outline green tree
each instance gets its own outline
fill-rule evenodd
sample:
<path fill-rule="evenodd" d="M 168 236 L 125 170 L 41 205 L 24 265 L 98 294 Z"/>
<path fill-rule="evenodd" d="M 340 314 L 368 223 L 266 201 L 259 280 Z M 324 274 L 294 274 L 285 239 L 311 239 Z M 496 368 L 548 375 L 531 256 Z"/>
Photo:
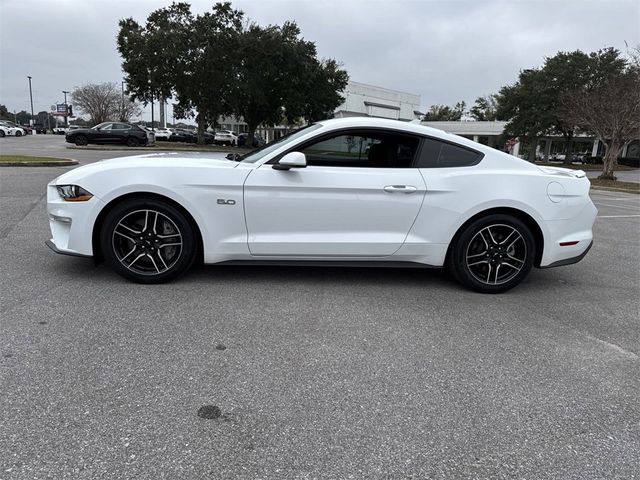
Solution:
<path fill-rule="evenodd" d="M 524 137 L 532 147 L 529 153 L 529 158 L 532 162 L 535 157 L 535 148 L 539 137 L 553 133 L 562 135 L 565 140 L 565 162 L 570 163 L 572 155 L 572 144 L 576 126 L 568 122 L 562 99 L 570 92 L 587 92 L 603 84 L 610 75 L 622 72 L 625 64 L 618 51 L 612 48 L 608 48 L 588 54 L 580 51 L 568 52 L 559 52 L 554 56 L 546 59 L 544 64 L 541 68 L 521 70 L 517 83 L 500 89 L 498 100 L 497 117 L 510 120 L 505 129 L 509 135 Z"/>
<path fill-rule="evenodd" d="M 277 124 L 284 120 L 290 124 L 296 123 L 301 116 L 309 122 L 328 117 L 343 100 L 340 93 L 344 90 L 348 81 L 347 72 L 341 69 L 337 61 L 332 59 L 317 60 L 315 43 L 299 38 L 300 30 L 294 22 L 286 22 L 281 26 L 262 27 L 256 24 L 249 25 L 243 32 L 238 53 L 241 60 L 236 67 L 236 86 L 233 97 L 235 113 L 243 118 L 248 125 L 249 134 L 248 145 L 252 142 L 252 137 L 257 127 L 262 124 Z"/>
<path fill-rule="evenodd" d="M 469 112 L 474 119 L 478 121 L 493 121 L 497 120 L 498 99 L 498 95 L 495 94 L 482 97 L 478 97 L 475 101 Z"/>
<path fill-rule="evenodd" d="M 459 121 L 466 112 L 466 102 L 462 101 L 457 103 L 454 107 L 443 105 L 432 105 L 423 118 L 424 121 Z"/>
<path fill-rule="evenodd" d="M 497 117 L 510 119 L 505 127 L 505 135 L 515 137 L 520 137 L 531 146 L 529 150 L 529 161 L 535 161 L 535 148 L 538 139 L 550 129 L 551 120 L 547 110 L 539 108 L 541 101 L 538 97 L 544 90 L 545 77 L 539 68 L 520 71 L 519 80 L 513 85 L 503 87 L 498 94 L 498 99 Z"/>
<path fill-rule="evenodd" d="M 3 119 L 8 120 L 9 118 L 9 113 L 7 107 L 4 105 L 0 104 L 0 119 Z"/>
<path fill-rule="evenodd" d="M 175 3 L 168 7 L 157 10 L 150 14 L 144 27 L 130 18 L 121 21 L 118 37 L 118 49 L 124 60 L 123 66 L 130 95 L 147 103 L 155 98 L 169 99 L 175 93 L 177 100 L 174 110 L 177 118 L 195 117 L 198 127 L 198 143 L 204 143 L 204 133 L 208 125 L 214 125 L 219 116 L 232 112 L 229 100 L 234 81 L 233 77 L 243 13 L 232 8 L 229 2 L 215 4 L 211 11 L 195 16 L 191 13 L 189 3 Z"/>
<path fill-rule="evenodd" d="M 174 3 L 168 7 L 156 10 L 148 16 L 146 24 L 142 26 L 132 18 L 120 20 L 117 41 L 117 48 L 123 59 L 122 68 L 125 74 L 128 95 L 147 104 L 155 99 L 165 100 L 172 97 L 179 74 L 188 58 L 183 57 L 194 47 L 190 41 L 190 34 L 194 20 L 188 3 Z"/>

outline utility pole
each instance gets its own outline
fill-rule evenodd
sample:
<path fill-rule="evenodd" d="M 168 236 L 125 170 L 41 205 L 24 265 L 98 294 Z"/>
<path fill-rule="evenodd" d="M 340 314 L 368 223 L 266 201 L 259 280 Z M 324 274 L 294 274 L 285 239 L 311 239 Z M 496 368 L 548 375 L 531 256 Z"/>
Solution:
<path fill-rule="evenodd" d="M 68 113 L 69 111 L 67 103 L 67 94 L 71 92 L 68 91 L 62 91 L 63 95 L 64 93 L 65 114 L 65 128 L 69 127 L 68 126 Z"/>
<path fill-rule="evenodd" d="M 122 81 L 121 84 L 122 105 L 122 106 L 120 118 L 120 121 L 123 122 L 126 120 L 125 117 L 125 107 L 124 88 L 124 81 Z"/>
<path fill-rule="evenodd" d="M 31 76 L 27 76 L 27 77 L 29 80 L 30 104 L 31 102 L 31 119 L 30 124 L 33 125 L 34 121 L 33 99 L 32 96 L 32 86 L 31 82 L 32 78 Z"/>

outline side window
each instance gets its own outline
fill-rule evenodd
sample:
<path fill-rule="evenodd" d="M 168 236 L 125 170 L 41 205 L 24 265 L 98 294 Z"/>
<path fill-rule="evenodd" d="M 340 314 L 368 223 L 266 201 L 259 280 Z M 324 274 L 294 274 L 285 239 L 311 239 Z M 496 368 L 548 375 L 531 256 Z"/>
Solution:
<path fill-rule="evenodd" d="M 108 131 L 112 129 L 113 128 L 113 124 L 109 123 L 102 126 L 100 128 L 101 131 Z"/>
<path fill-rule="evenodd" d="M 483 154 L 466 148 L 437 140 L 427 138 L 423 140 L 423 144 L 417 164 L 417 168 L 460 167 L 476 165 L 482 158 Z"/>
<path fill-rule="evenodd" d="M 415 155 L 419 142 L 417 138 L 391 132 L 373 131 L 371 132 L 347 132 L 304 146 L 299 150 L 306 155 L 308 165 L 315 166 L 335 166 L 381 168 L 405 168 L 410 166 Z"/>
<path fill-rule="evenodd" d="M 131 128 L 129 125 L 121 123 L 114 123 L 112 129 L 123 130 L 127 130 Z"/>

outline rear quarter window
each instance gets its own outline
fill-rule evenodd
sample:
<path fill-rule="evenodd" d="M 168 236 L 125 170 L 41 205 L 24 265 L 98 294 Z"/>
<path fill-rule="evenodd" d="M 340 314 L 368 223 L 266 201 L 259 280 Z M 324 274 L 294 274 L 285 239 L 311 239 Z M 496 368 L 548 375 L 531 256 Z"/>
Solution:
<path fill-rule="evenodd" d="M 421 168 L 435 168 L 472 166 L 478 164 L 484 155 L 481 153 L 464 147 L 441 141 L 429 138 L 425 138 L 416 163 L 416 167 Z"/>

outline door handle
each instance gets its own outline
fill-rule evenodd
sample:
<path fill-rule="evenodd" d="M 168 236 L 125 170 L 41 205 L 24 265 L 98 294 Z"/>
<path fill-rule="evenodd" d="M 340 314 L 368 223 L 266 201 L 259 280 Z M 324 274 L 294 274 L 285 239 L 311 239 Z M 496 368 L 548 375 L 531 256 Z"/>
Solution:
<path fill-rule="evenodd" d="M 414 186 L 402 185 L 389 185 L 384 187 L 384 191 L 390 193 L 398 192 L 407 194 L 416 192 L 418 189 Z"/>

